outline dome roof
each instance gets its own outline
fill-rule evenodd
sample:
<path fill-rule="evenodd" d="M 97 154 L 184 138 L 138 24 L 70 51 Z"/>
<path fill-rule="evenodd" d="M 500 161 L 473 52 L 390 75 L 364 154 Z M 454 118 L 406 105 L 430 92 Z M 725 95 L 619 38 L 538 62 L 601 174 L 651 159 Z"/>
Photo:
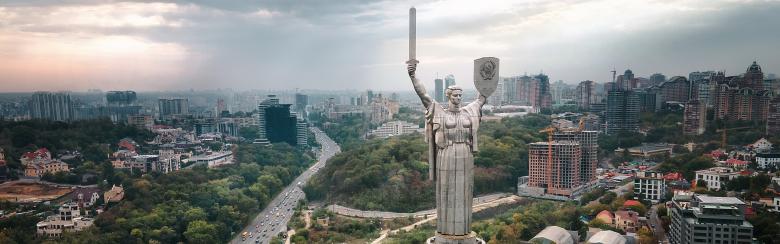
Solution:
<path fill-rule="evenodd" d="M 625 244 L 627 241 L 625 237 L 616 232 L 607 230 L 603 230 L 605 231 L 600 231 L 590 238 L 587 242 L 589 244 Z"/>
<path fill-rule="evenodd" d="M 596 219 L 600 219 L 603 222 L 607 224 L 611 224 L 614 218 L 611 212 L 607 210 L 604 210 L 597 214 Z"/>
<path fill-rule="evenodd" d="M 548 226 L 531 239 L 530 242 L 537 243 L 545 243 L 568 244 L 575 244 L 577 243 L 572 235 L 566 230 L 560 227 L 556 226 Z"/>
<path fill-rule="evenodd" d="M 748 68 L 746 72 L 750 73 L 751 72 L 761 72 L 761 67 L 755 62 L 757 61 L 753 61 L 753 62 Z"/>

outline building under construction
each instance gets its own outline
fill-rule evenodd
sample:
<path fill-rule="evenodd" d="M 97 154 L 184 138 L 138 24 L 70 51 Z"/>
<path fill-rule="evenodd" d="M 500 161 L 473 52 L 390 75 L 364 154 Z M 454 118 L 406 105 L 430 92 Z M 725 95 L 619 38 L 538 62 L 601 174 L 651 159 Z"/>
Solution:
<path fill-rule="evenodd" d="M 596 179 L 596 170 L 598 166 L 598 160 L 597 156 L 598 150 L 598 136 L 599 132 L 597 131 L 563 130 L 559 129 L 553 133 L 553 140 L 558 141 L 573 141 L 578 143 L 581 148 L 580 153 L 581 151 L 579 170 L 580 182 L 585 184 Z"/>
<path fill-rule="evenodd" d="M 543 190 L 545 194 L 569 197 L 573 195 L 575 188 L 581 185 L 580 173 L 581 151 L 581 147 L 579 143 L 575 141 L 552 141 L 550 142 L 538 142 L 529 144 L 529 172 L 528 187 L 532 188 L 536 188 L 537 193 L 542 193 L 537 190 Z"/>

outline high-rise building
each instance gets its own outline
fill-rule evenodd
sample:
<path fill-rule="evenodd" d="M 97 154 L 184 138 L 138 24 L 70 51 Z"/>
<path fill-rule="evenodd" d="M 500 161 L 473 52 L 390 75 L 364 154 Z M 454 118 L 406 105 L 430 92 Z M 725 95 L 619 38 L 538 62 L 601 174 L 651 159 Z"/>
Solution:
<path fill-rule="evenodd" d="M 659 95 L 660 104 L 664 104 L 668 102 L 672 102 L 685 103 L 690 99 L 691 95 L 691 85 L 689 81 L 684 77 L 680 76 L 676 76 L 671 78 L 667 81 L 663 82 L 655 87 Z"/>
<path fill-rule="evenodd" d="M 533 78 L 524 74 L 523 76 L 517 77 L 516 94 L 516 101 L 513 103 L 520 105 L 525 105 L 530 106 L 532 102 L 531 103 L 532 97 L 532 90 L 535 85 L 533 84 L 536 83 Z"/>
<path fill-rule="evenodd" d="M 638 97 L 639 101 L 639 106 L 640 112 L 654 112 L 658 110 L 661 106 L 659 103 L 657 90 L 653 89 L 639 89 L 635 91 Z"/>
<path fill-rule="evenodd" d="M 767 117 L 766 134 L 769 135 L 780 135 L 780 96 L 776 96 L 776 97 L 772 99 L 769 103 L 768 113 Z"/>
<path fill-rule="evenodd" d="M 182 115 L 189 115 L 189 103 L 188 99 L 184 98 L 160 98 L 158 100 L 159 116 L 161 120 L 169 119 L 173 116 Z"/>
<path fill-rule="evenodd" d="M 266 108 L 275 105 L 279 104 L 279 99 L 274 95 L 268 95 L 267 99 L 263 100 L 258 103 L 257 114 L 258 133 L 257 138 L 254 142 L 256 144 L 270 144 L 267 137 L 266 116 Z M 334 99 L 330 98 L 328 101 L 331 106 L 334 106 Z"/>
<path fill-rule="evenodd" d="M 70 94 L 63 92 L 56 93 L 46 92 L 37 92 L 32 95 L 30 106 L 31 117 L 37 119 L 45 119 L 59 121 L 69 121 L 75 119 L 74 110 L 73 105 L 71 101 Z"/>
<path fill-rule="evenodd" d="M 370 104 L 374 99 L 374 92 L 371 90 L 367 90 L 366 93 L 366 101 L 363 103 L 367 104 Z"/>
<path fill-rule="evenodd" d="M 303 148 L 307 146 L 308 144 L 308 132 L 307 128 L 308 126 L 305 120 L 299 116 L 297 118 L 296 129 L 297 139 L 296 143 L 299 148 Z"/>
<path fill-rule="evenodd" d="M 654 73 L 656 74 L 652 74 L 649 79 L 650 81 L 650 86 L 657 85 L 665 81 L 666 81 L 666 76 L 660 73 Z"/>
<path fill-rule="evenodd" d="M 596 179 L 596 170 L 598 166 L 598 136 L 599 132 L 594 130 L 592 131 L 585 130 L 583 131 L 560 129 L 553 134 L 553 140 L 558 141 L 573 141 L 580 145 L 581 149 L 580 150 L 581 153 L 579 167 L 579 177 L 582 184 L 586 184 L 591 181 Z"/>
<path fill-rule="evenodd" d="M 446 78 L 444 79 L 445 83 L 445 88 L 447 88 L 451 86 L 456 85 L 456 84 L 455 80 L 454 75 L 450 74 L 444 77 Z"/>
<path fill-rule="evenodd" d="M 683 135 L 699 135 L 703 134 L 705 130 L 706 116 L 706 105 L 698 100 L 691 100 L 685 103 L 683 118 Z"/>
<path fill-rule="evenodd" d="M 217 98 L 217 103 L 214 109 L 214 113 L 215 117 L 218 117 L 229 116 L 230 113 L 229 110 L 228 110 L 224 99 L 220 98 L 218 100 Z"/>
<path fill-rule="evenodd" d="M 82 119 L 87 119 L 97 117 L 108 117 L 115 122 L 124 122 L 128 120 L 129 116 L 134 116 L 139 114 L 143 107 L 137 104 L 136 103 L 137 97 L 135 91 L 110 91 L 106 93 L 106 107 L 97 107 L 93 109 L 88 109 L 80 108 L 81 111 L 78 116 Z M 93 117 L 85 116 L 82 112 L 93 112 Z"/>
<path fill-rule="evenodd" d="M 604 92 L 607 93 L 611 91 L 622 90 L 624 89 L 620 88 L 616 82 L 606 82 L 604 85 Z"/>
<path fill-rule="evenodd" d="M 283 142 L 295 146 L 305 146 L 307 142 L 306 123 L 295 114 L 295 112 L 291 112 L 291 108 L 292 104 L 280 104 L 278 98 L 274 95 L 268 95 L 267 99 L 259 103 L 258 108 L 258 113 L 257 117 L 259 130 L 258 137 L 254 143 L 259 144 L 263 144 Z"/>
<path fill-rule="evenodd" d="M 568 92 L 568 85 L 563 82 L 562 80 L 559 80 L 551 84 L 551 90 L 552 104 L 563 104 Z"/>
<path fill-rule="evenodd" d="M 675 244 L 735 243 L 740 244 L 747 244 L 752 243 L 753 226 L 745 219 L 745 214 L 746 204 L 740 200 L 734 197 L 713 197 L 692 193 L 694 194 L 680 194 L 673 197 L 671 212 L 671 221 L 669 237 L 670 243 Z"/>
<path fill-rule="evenodd" d="M 490 105 L 497 106 L 504 104 L 505 99 L 506 95 L 505 88 L 505 79 L 499 79 L 496 89 L 493 94 L 493 95 L 489 96 L 488 99 L 487 103 Z"/>
<path fill-rule="evenodd" d="M 303 94 L 299 93 L 295 93 L 295 110 L 298 115 L 303 118 L 307 118 L 307 113 L 306 108 L 308 104 L 308 95 Z"/>
<path fill-rule="evenodd" d="M 691 99 L 695 99 L 701 101 L 707 107 L 712 107 L 713 101 L 714 101 L 713 96 L 714 91 L 716 87 L 715 83 L 708 79 L 705 79 L 694 82 L 694 89 L 697 89 L 695 97 L 691 97 Z"/>
<path fill-rule="evenodd" d="M 763 78 L 763 74 L 759 65 L 755 61 L 747 69 L 743 76 L 726 77 L 720 72 L 713 76 L 713 80 L 718 82 L 715 92 L 715 102 L 714 107 L 716 119 L 751 121 L 766 121 L 769 108 L 769 101 L 772 96 L 772 91 L 764 89 Z"/>
<path fill-rule="evenodd" d="M 581 147 L 577 142 L 571 141 L 554 141 L 550 142 L 538 142 L 529 144 L 529 177 L 528 186 L 532 187 L 545 188 L 547 194 L 565 196 L 570 196 L 574 194 L 575 188 L 581 185 L 580 173 L 581 151 Z"/>
<path fill-rule="evenodd" d="M 132 91 L 108 91 L 106 94 L 106 101 L 108 106 L 127 106 L 134 105 L 137 98 L 136 92 Z"/>
<path fill-rule="evenodd" d="M 517 99 L 517 83 L 518 81 L 516 77 L 505 77 L 504 79 L 503 77 L 504 97 L 504 101 L 507 103 L 514 103 Z"/>
<path fill-rule="evenodd" d="M 620 132 L 638 132 L 639 128 L 639 99 L 636 93 L 632 91 L 619 90 L 617 91 L 610 91 L 607 96 L 606 127 L 606 132 L 609 134 L 614 134 Z"/>
<path fill-rule="evenodd" d="M 703 104 L 708 107 L 711 106 L 710 99 L 711 95 L 710 94 L 714 92 L 715 87 L 713 82 L 710 82 L 716 73 L 713 71 L 698 71 L 689 73 L 688 79 L 691 87 L 690 92 L 690 99 L 697 99 Z"/>
<path fill-rule="evenodd" d="M 620 89 L 625 90 L 630 90 L 638 87 L 638 82 L 635 78 L 633 72 L 629 69 L 627 69 L 624 73 L 623 75 L 619 75 L 617 78 L 616 82 L 616 86 Z"/>
<path fill-rule="evenodd" d="M 434 99 L 439 103 L 444 103 L 445 99 L 444 98 L 444 86 L 443 81 L 444 80 L 436 78 L 435 80 Z"/>
<path fill-rule="evenodd" d="M 702 80 L 710 80 L 716 73 L 713 71 L 702 71 L 704 72 L 698 71 L 697 71 L 689 73 L 688 79 L 692 82 L 696 82 Z"/>
<path fill-rule="evenodd" d="M 590 110 L 590 104 L 594 102 L 595 96 L 595 92 L 594 81 L 587 80 L 579 83 L 576 89 L 576 101 L 579 108 L 583 110 Z"/>
<path fill-rule="evenodd" d="M 530 98 L 531 106 L 537 109 L 548 109 L 552 107 L 552 97 L 551 95 L 549 77 L 544 74 L 539 74 L 534 76 L 531 87 Z"/>
<path fill-rule="evenodd" d="M 291 145 L 297 145 L 297 135 L 298 137 L 297 128 L 297 117 L 290 113 L 290 108 L 291 104 L 274 104 L 276 105 L 271 105 L 265 108 L 265 126 L 267 138 L 271 143 L 285 142 Z"/>

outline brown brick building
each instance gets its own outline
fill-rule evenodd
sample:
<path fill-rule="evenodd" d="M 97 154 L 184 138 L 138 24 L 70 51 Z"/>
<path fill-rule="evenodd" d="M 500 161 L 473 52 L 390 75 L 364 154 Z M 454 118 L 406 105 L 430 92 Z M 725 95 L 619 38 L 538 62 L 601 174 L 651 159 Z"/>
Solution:
<path fill-rule="evenodd" d="M 763 73 L 760 66 L 754 61 L 742 76 L 725 77 L 721 71 L 713 77 L 713 81 L 718 81 L 717 89 L 715 92 L 715 119 L 753 121 L 766 121 L 769 109 L 769 102 L 774 94 L 769 90 L 765 89 L 763 82 Z"/>
<path fill-rule="evenodd" d="M 581 150 L 580 144 L 574 141 L 552 141 L 552 162 L 549 164 L 548 152 L 550 144 L 547 142 L 538 142 L 529 144 L 529 178 L 528 185 L 532 187 L 546 188 L 548 194 L 566 196 L 570 196 L 577 187 L 581 185 L 580 174 Z M 548 165 L 551 166 L 548 171 Z"/>

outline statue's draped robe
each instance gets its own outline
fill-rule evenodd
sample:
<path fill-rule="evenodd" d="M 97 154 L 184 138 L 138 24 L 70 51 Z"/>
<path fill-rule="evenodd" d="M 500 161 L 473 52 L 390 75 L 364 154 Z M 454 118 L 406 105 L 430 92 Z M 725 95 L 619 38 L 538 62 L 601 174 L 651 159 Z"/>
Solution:
<path fill-rule="evenodd" d="M 429 162 L 433 169 L 436 192 L 437 218 L 437 232 L 448 235 L 466 235 L 470 234 L 471 213 L 473 192 L 473 170 L 474 160 L 473 153 L 477 151 L 477 137 L 476 133 L 479 126 L 481 111 L 481 102 L 477 100 L 460 109 L 456 112 L 449 111 L 436 102 L 431 103 L 426 112 L 426 138 L 429 142 L 429 146 L 435 147 L 435 155 L 429 158 Z"/>

